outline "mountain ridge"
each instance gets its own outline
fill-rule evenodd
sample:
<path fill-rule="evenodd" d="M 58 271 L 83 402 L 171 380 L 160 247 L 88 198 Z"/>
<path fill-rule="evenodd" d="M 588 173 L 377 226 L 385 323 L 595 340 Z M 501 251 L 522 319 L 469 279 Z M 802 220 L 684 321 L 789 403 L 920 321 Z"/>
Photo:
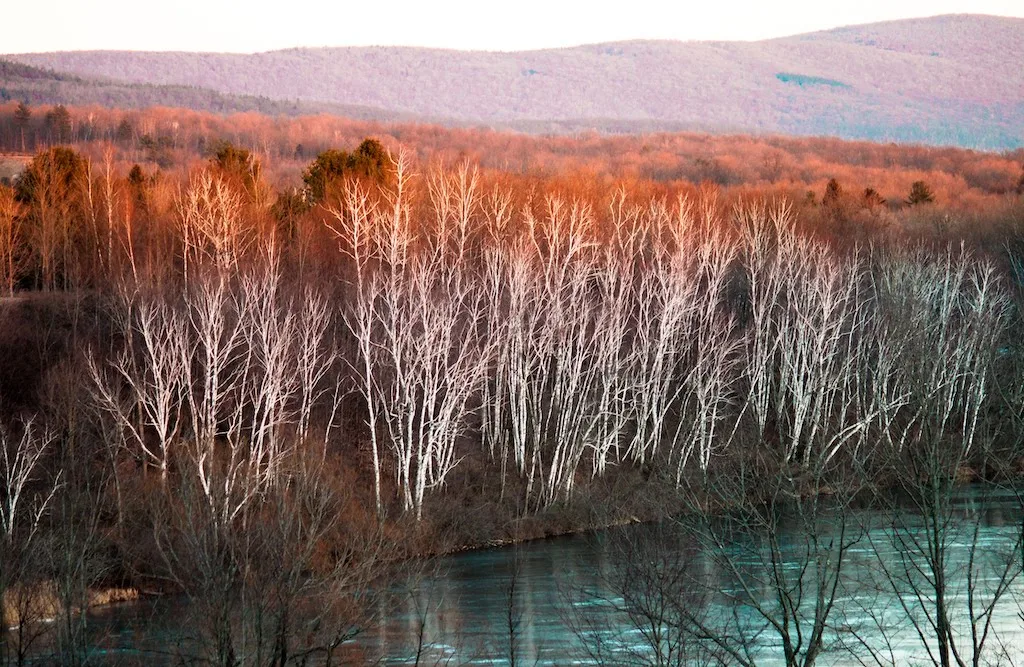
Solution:
<path fill-rule="evenodd" d="M 853 24 L 769 38 L 753 40 L 692 39 L 684 40 L 665 38 L 632 38 L 583 43 L 565 46 L 540 47 L 531 49 L 509 50 L 467 49 L 443 47 L 389 44 L 298 46 L 247 52 L 219 51 L 192 51 L 179 49 L 150 51 L 134 49 L 78 49 L 62 51 L 47 51 L 17 52 L 2 54 L 4 58 L 58 54 L 104 53 L 113 54 L 125 54 L 138 53 L 242 56 L 265 55 L 310 50 L 337 50 L 390 49 L 475 54 L 528 54 L 630 44 L 705 44 L 710 45 L 762 43 L 800 39 L 816 39 L 831 35 L 837 35 L 869 29 L 897 26 L 907 27 L 920 24 L 933 26 L 939 24 L 953 22 L 978 22 L 1012 24 L 1024 29 L 1024 17 L 1018 17 L 973 13 L 949 13 L 927 16 Z"/>
<path fill-rule="evenodd" d="M 1016 148 L 1024 142 L 1024 19 L 965 14 L 857 25 L 753 42 L 632 40 L 528 51 L 465 51 L 419 47 L 303 47 L 250 54 L 114 51 L 85 51 L 9 55 L 8 60 L 85 77 L 96 77 L 136 84 L 197 87 L 228 94 L 320 105 L 347 105 L 454 124 L 478 124 L 499 127 L 550 125 L 587 129 L 584 119 L 603 118 L 609 123 L 803 135 L 822 134 L 844 138 L 952 144 L 980 148 Z"/>

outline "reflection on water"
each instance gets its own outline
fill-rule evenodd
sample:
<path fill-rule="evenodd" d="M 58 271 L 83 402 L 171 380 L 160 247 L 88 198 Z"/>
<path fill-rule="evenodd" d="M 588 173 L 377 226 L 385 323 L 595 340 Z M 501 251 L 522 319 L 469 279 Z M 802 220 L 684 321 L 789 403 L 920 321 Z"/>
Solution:
<path fill-rule="evenodd" d="M 651 627 L 623 612 L 623 586 L 643 586 L 623 573 L 641 571 L 648 562 L 685 564 L 686 578 L 663 589 L 685 607 L 705 609 L 705 622 L 746 632 L 758 664 L 784 664 L 777 640 L 744 597 L 752 594 L 767 607 L 774 603 L 771 585 L 751 586 L 763 580 L 764 565 L 754 544 L 731 545 L 733 570 L 698 550 L 673 524 L 632 526 L 589 534 L 527 543 L 520 546 L 463 553 L 447 557 L 396 583 L 394 601 L 379 609 L 384 620 L 343 647 L 343 663 L 354 664 L 372 658 L 383 664 L 465 664 L 484 665 L 645 664 L 651 657 Z M 935 604 L 929 596 L 895 595 L 884 575 L 905 572 L 912 564 L 884 515 L 863 512 L 854 521 L 864 529 L 848 552 L 829 630 L 830 638 L 818 664 L 930 664 L 924 643 L 907 618 L 911 614 L 924 623 L 923 606 Z M 948 571 L 951 579 L 951 604 L 966 613 L 967 563 L 974 554 L 974 585 L 985 602 L 1000 581 L 1020 534 L 1022 519 L 1018 504 L 989 499 L 983 503 L 967 494 L 957 501 L 958 530 L 950 530 Z M 169 663 L 184 615 L 181 600 L 167 599 L 115 606 L 92 613 L 90 628 L 94 662 Z M 991 639 L 992 655 L 1020 658 L 1024 645 L 1018 593 L 1024 591 L 1024 580 L 1017 579 L 992 613 Z M 779 566 L 794 571 L 802 566 L 800 538 L 794 534 L 781 548 L 794 554 Z M 952 635 L 963 638 L 971 630 L 965 613 L 957 614 Z M 685 582 L 705 582 L 716 597 L 706 598 Z M 673 655 L 700 663 L 701 653 L 685 654 L 680 644 Z M 873 659 L 861 643 L 881 651 Z M 744 605 L 729 604 L 730 598 L 744 599 Z M 642 598 L 651 591 L 631 591 Z"/>
<path fill-rule="evenodd" d="M 464 553 L 439 561 L 436 572 L 406 582 L 408 592 L 403 603 L 382 626 L 369 632 L 358 640 L 361 644 L 381 649 L 389 664 L 415 663 L 421 628 L 426 648 L 419 664 L 435 664 L 455 656 L 457 664 L 507 664 L 513 650 L 528 664 L 560 664 L 576 651 L 576 639 L 563 612 L 566 605 L 579 604 L 575 592 L 597 587 L 610 566 L 609 531 L 595 534 L 533 542 L 514 547 Z"/>
<path fill-rule="evenodd" d="M 443 559 L 433 572 L 406 580 L 404 602 L 384 623 L 360 637 L 357 643 L 389 664 L 644 664 L 653 661 L 648 620 L 623 613 L 622 572 L 630 558 L 651 557 L 650 551 L 637 551 L 637 544 L 659 543 L 687 565 L 687 581 L 705 581 L 720 594 L 705 605 L 708 626 L 732 627 L 752 637 L 757 664 L 785 664 L 777 637 L 750 605 L 728 604 L 752 593 L 770 608 L 775 592 L 762 575 L 765 563 L 750 545 L 737 545 L 729 560 L 742 571 L 732 573 L 717 560 L 700 553 L 671 527 L 643 525 L 530 543 L 516 547 L 465 553 Z M 862 530 L 844 560 L 842 581 L 830 619 L 830 637 L 818 664 L 931 664 L 927 650 L 908 615 L 927 625 L 922 606 L 935 604 L 927 594 L 915 595 L 904 573 L 917 565 L 905 555 L 906 539 L 916 531 L 911 521 L 894 534 L 890 517 L 864 512 L 854 520 Z M 968 561 L 974 554 L 973 584 L 979 604 L 988 604 L 1004 576 L 1019 541 L 1022 517 L 1015 499 L 979 501 L 969 494 L 957 499 L 957 528 L 948 532 L 949 604 L 955 607 L 953 636 L 969 642 L 967 614 Z M 1024 658 L 1024 638 L 1018 593 L 1024 591 L 1024 580 L 1017 578 L 994 608 L 988 643 L 992 657 Z M 799 554 L 803 541 L 795 537 L 781 548 L 792 550 L 792 559 L 780 565 L 793 571 L 805 564 Z M 676 597 L 694 596 L 691 604 L 701 605 L 698 593 L 681 585 L 671 592 Z M 896 579 L 904 595 L 896 596 L 889 578 Z M 696 663 L 709 656 L 696 653 L 689 655 Z"/>

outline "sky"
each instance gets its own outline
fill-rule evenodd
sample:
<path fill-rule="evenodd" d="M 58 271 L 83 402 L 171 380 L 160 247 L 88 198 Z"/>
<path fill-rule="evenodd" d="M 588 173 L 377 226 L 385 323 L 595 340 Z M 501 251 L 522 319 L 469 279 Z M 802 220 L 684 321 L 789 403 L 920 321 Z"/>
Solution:
<path fill-rule="evenodd" d="M 1024 17 L 1024 0 L 856 0 L 852 3 L 823 0 L 587 0 L 315 0 L 48 0 L 44 2 L 5 2 L 0 19 L 6 26 L 0 33 L 0 53 L 95 49 L 212 51 L 245 53 L 295 47 L 389 45 L 496 50 L 524 50 L 633 39 L 716 40 L 756 40 L 860 23 L 952 13 L 978 13 Z"/>

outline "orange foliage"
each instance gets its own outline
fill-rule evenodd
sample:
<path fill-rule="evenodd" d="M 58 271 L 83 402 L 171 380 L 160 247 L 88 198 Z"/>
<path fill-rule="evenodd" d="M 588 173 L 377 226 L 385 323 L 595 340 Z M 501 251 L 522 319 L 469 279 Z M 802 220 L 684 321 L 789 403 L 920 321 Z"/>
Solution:
<path fill-rule="evenodd" d="M 383 124 L 322 115 L 288 118 L 249 113 L 227 116 L 170 108 L 129 111 L 91 107 L 71 107 L 74 147 L 91 161 L 96 179 L 106 164 L 116 176 L 109 207 L 102 182 L 96 184 L 89 225 L 115 230 L 73 250 L 95 256 L 125 254 L 124 263 L 160 265 L 181 254 L 175 248 L 176 204 L 194 172 L 209 167 L 212 154 L 226 141 L 252 152 L 254 172 L 227 176 L 242 193 L 247 217 L 265 232 L 295 241 L 292 249 L 312 271 L 332 261 L 323 231 L 323 210 L 301 211 L 302 173 L 321 151 L 331 148 L 353 150 L 365 137 L 376 137 L 390 150 L 408 150 L 420 176 L 439 166 L 467 162 L 480 168 L 485 190 L 499 184 L 516 195 L 514 206 L 537 205 L 550 193 L 590 201 L 600 211 L 618 190 L 624 190 L 632 201 L 713 198 L 723 212 L 740 203 L 760 199 L 791 201 L 800 224 L 808 233 L 843 243 L 895 237 L 955 237 L 995 248 L 1008 230 L 1024 228 L 1019 201 L 1024 151 L 1000 154 L 950 148 L 845 141 L 837 139 L 671 133 L 620 135 L 537 136 L 474 128 L 455 129 L 423 124 Z M 0 151 L 17 151 L 25 129 L 30 147 L 43 149 L 46 139 L 41 124 L 46 108 L 34 109 L 29 128 L 14 127 L 14 103 L 0 105 Z M 935 203 L 911 208 L 904 203 L 915 181 L 924 181 L 934 195 Z M 835 178 L 844 194 L 837 201 L 821 204 L 828 180 Z M 143 180 L 130 184 L 125 177 L 136 163 Z M 109 267 L 96 267 L 82 275 L 103 275 Z M 99 252 L 118 238 L 115 248 Z"/>

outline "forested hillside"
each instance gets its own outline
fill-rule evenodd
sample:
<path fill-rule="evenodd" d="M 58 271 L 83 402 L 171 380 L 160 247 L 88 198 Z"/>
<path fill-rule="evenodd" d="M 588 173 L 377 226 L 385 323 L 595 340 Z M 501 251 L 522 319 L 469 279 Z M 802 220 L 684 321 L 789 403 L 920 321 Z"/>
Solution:
<path fill-rule="evenodd" d="M 247 112 L 256 112 L 269 115 L 297 115 L 324 112 L 355 119 L 380 120 L 413 120 L 413 115 L 338 103 L 272 99 L 268 97 L 226 93 L 193 85 L 162 85 L 147 83 L 132 83 L 104 77 L 87 77 L 62 73 L 9 60 L 0 59 L 0 102 L 18 101 L 30 104 L 64 104 L 87 105 L 92 104 L 110 108 L 129 109 L 142 109 L 160 106 L 187 108 L 192 110 L 225 114 Z"/>
<path fill-rule="evenodd" d="M 351 105 L 465 124 L 479 124 L 545 132 L 587 129 L 626 131 L 662 129 L 824 135 L 885 141 L 912 141 L 986 148 L 1013 148 L 1024 143 L 1024 74 L 1017 64 L 1024 60 L 1024 19 L 958 15 L 859 26 L 760 42 L 625 42 L 516 53 L 476 52 L 390 47 L 298 49 L 252 54 L 125 52 L 78 52 L 13 55 L 12 60 L 64 72 L 140 84 L 198 87 L 222 93 L 286 102 Z M 58 101 L 86 101 L 69 97 Z"/>

